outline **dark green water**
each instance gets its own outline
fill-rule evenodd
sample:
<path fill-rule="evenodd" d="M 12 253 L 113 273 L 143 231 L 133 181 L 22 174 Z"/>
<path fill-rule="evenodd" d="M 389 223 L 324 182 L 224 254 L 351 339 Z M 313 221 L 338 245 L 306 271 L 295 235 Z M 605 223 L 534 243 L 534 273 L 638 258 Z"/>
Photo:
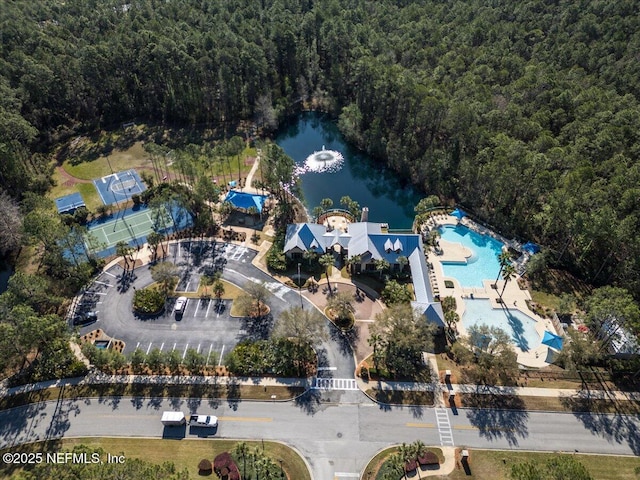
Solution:
<path fill-rule="evenodd" d="M 411 229 L 414 216 L 414 207 L 423 196 L 408 183 L 402 183 L 395 172 L 375 162 L 367 155 L 349 144 L 342 135 L 335 124 L 320 114 L 311 112 L 302 114 L 294 119 L 282 128 L 276 138 L 276 143 L 301 166 L 308 156 L 324 147 L 341 152 L 345 159 L 341 170 L 334 173 L 307 172 L 300 176 L 305 203 L 309 211 L 318 206 L 323 198 L 331 198 L 334 202 L 334 207 L 340 208 L 340 198 L 346 195 L 359 202 L 360 206 L 369 208 L 369 221 L 388 223 L 391 229 Z"/>

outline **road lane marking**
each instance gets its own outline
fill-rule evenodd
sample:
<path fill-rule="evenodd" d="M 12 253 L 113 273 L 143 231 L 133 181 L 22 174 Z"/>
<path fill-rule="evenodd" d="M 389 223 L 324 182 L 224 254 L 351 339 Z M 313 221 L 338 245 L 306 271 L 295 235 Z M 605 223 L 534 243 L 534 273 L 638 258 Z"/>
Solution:
<path fill-rule="evenodd" d="M 408 427 L 419 428 L 436 428 L 436 425 L 432 423 L 416 423 L 408 422 L 410 423 L 406 423 L 407 428 Z"/>
<path fill-rule="evenodd" d="M 220 421 L 224 421 L 229 422 L 229 421 L 244 422 L 261 422 L 265 423 L 272 422 L 274 418 L 264 417 L 218 417 Z"/>

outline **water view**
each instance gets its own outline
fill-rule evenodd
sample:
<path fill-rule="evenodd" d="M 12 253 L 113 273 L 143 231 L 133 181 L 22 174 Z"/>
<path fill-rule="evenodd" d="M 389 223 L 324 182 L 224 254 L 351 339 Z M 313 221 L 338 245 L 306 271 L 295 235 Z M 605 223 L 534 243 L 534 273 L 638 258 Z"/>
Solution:
<path fill-rule="evenodd" d="M 309 211 L 318 206 L 323 198 L 332 198 L 335 207 L 340 207 L 340 198 L 347 195 L 364 207 L 369 207 L 369 220 L 375 222 L 387 222 L 392 229 L 411 229 L 414 216 L 414 207 L 423 196 L 409 184 L 402 184 L 396 173 L 376 162 L 370 157 L 349 144 L 339 131 L 335 123 L 318 113 L 303 113 L 283 127 L 276 138 L 276 143 L 282 147 L 286 153 L 294 159 L 300 171 L 301 185 L 305 203 Z M 313 154 L 323 151 L 338 152 L 343 156 L 341 168 L 319 168 L 309 164 L 315 161 L 318 165 L 334 159 L 320 156 L 311 158 Z"/>
<path fill-rule="evenodd" d="M 536 321 L 519 310 L 503 308 L 500 309 L 492 308 L 490 300 L 479 299 L 471 300 L 465 298 L 465 310 L 462 320 L 466 328 L 468 328 L 473 325 L 479 325 L 483 324 L 501 328 L 509 334 L 515 346 L 524 352 L 537 348 L 541 343 L 541 339 L 536 329 Z"/>
<path fill-rule="evenodd" d="M 448 262 L 441 262 L 444 276 L 457 279 L 462 287 L 483 287 L 483 280 L 495 280 L 500 270 L 498 255 L 502 252 L 503 244 L 492 237 L 475 232 L 462 225 L 456 226 L 445 226 L 440 229 L 442 240 L 461 244 L 471 250 L 472 256 L 468 258 L 466 263 Z"/>

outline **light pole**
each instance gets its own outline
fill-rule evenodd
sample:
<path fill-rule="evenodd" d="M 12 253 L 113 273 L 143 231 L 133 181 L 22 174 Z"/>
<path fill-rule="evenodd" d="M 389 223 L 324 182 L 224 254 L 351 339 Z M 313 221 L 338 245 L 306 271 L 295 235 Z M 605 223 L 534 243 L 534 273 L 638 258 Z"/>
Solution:
<path fill-rule="evenodd" d="M 298 280 L 299 294 L 301 306 L 302 311 L 304 309 L 303 304 L 303 302 L 301 292 L 301 275 L 300 273 L 301 263 L 297 263 Z"/>

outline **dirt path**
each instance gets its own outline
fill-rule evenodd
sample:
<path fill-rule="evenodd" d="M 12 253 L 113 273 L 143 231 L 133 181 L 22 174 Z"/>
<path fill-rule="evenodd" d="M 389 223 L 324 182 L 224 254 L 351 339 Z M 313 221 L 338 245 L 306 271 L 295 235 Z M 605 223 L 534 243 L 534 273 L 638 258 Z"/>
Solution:
<path fill-rule="evenodd" d="M 62 185 L 69 187 L 73 186 L 80 183 L 92 183 L 91 180 L 80 179 L 71 175 L 61 166 L 57 166 L 56 169 L 62 180 Z"/>

